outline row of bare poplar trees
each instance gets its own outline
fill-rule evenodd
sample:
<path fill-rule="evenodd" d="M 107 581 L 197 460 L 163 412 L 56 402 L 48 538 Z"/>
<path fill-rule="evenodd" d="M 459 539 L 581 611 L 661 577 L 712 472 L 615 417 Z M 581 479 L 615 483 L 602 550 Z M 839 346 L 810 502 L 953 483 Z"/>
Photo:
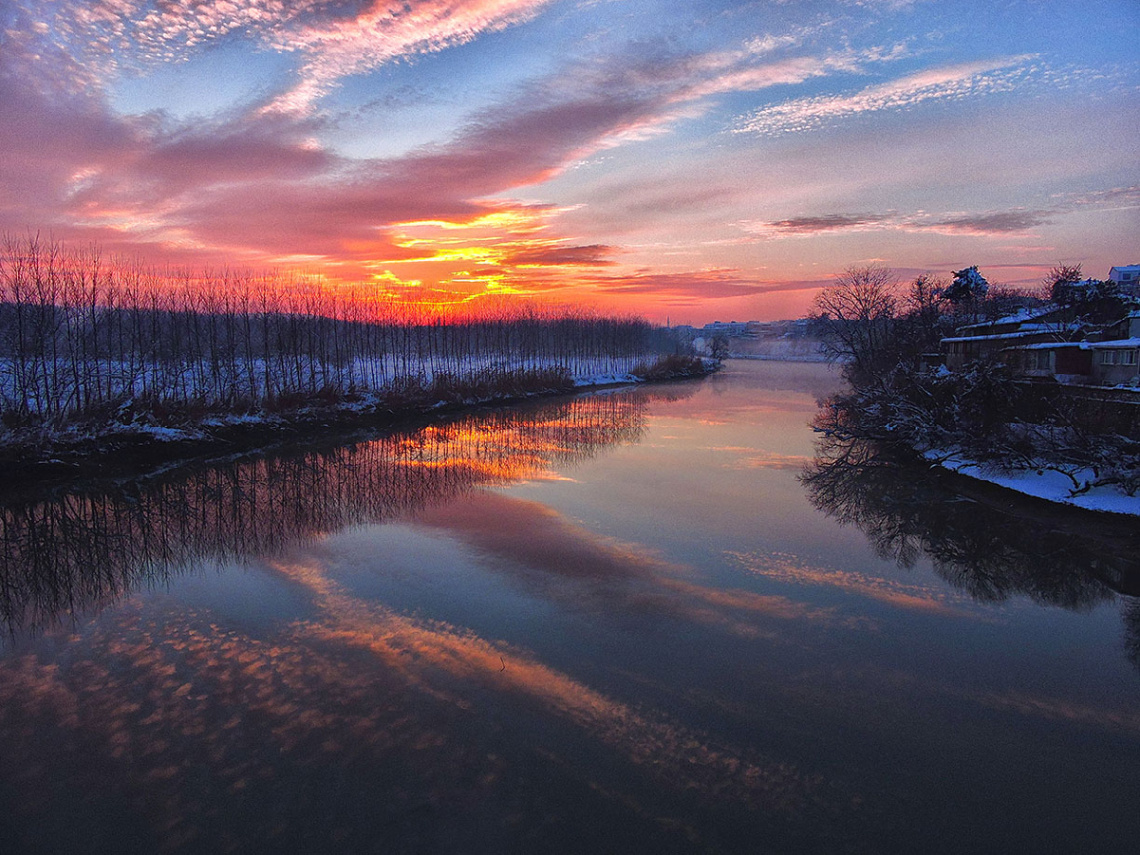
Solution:
<path fill-rule="evenodd" d="M 443 389 L 533 372 L 558 372 L 576 377 L 629 372 L 674 348 L 666 334 L 640 319 L 591 316 L 584 312 L 544 310 L 522 301 L 504 302 L 463 317 L 444 317 L 423 306 L 365 293 L 363 287 L 337 288 L 317 279 L 272 274 L 159 272 L 136 262 L 104 259 L 96 249 L 75 250 L 36 237 L 6 238 L 0 248 L 0 415 L 6 425 L 59 425 L 78 418 L 113 418 L 125 411 L 168 412 L 193 407 L 239 413 L 321 397 L 332 400 L 366 393 L 391 394 L 412 388 Z"/>

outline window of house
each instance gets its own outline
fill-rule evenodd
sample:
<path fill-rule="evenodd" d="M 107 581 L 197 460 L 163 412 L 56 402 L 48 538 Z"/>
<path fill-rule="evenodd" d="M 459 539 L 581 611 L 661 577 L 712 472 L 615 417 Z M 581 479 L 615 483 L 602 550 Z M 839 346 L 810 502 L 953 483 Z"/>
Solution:
<path fill-rule="evenodd" d="M 1131 366 L 1137 364 L 1137 358 L 1138 352 L 1134 350 L 1126 351 L 1121 353 L 1121 364 Z"/>
<path fill-rule="evenodd" d="M 1101 365 L 1113 365 L 1117 364 L 1117 353 L 1114 351 L 1106 350 L 1101 352 Z"/>

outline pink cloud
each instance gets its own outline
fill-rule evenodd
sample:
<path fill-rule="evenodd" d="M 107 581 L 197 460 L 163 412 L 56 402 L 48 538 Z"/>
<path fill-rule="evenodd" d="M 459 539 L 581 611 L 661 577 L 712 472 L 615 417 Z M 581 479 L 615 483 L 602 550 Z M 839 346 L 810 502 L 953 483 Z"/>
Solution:
<path fill-rule="evenodd" d="M 516 203 L 483 201 L 511 190 L 540 184 L 608 145 L 660 130 L 709 96 L 799 81 L 853 63 L 851 56 L 762 60 L 755 51 L 681 55 L 637 45 L 629 54 L 581 60 L 544 79 L 519 87 L 496 106 L 472 117 L 451 140 L 384 160 L 350 161 L 315 143 L 323 119 L 307 115 L 315 100 L 345 75 L 362 73 L 401 56 L 441 50 L 538 15 L 550 0 L 423 0 L 415 3 L 240 0 L 213 3 L 155 4 L 132 0 L 99 0 L 83 5 L 63 4 L 50 24 L 52 39 L 33 39 L 0 57 L 0 85 L 13 84 L 0 98 L 24 118 L 1 129 L 7 161 L 0 165 L 0 228 L 52 227 L 66 234 L 93 235 L 165 249 L 175 246 L 255 258 L 398 259 L 409 254 L 389 235 L 394 224 L 427 218 L 466 222 L 492 209 L 511 209 Z M 88 78 L 83 94 L 71 94 L 86 66 L 112 76 L 120 64 L 181 60 L 211 42 L 237 32 L 274 49 L 299 55 L 296 83 L 273 103 L 281 109 L 218 117 L 189 126 L 163 116 L 117 117 Z M 614 249 L 549 235 L 559 250 L 524 248 L 508 264 L 586 267 L 610 263 Z M 50 40 L 74 55 L 59 80 L 35 78 L 36 53 Z M 751 285 L 719 281 L 717 289 L 748 293 Z M 40 79 L 39 92 L 26 91 L 27 79 Z M 642 284 L 634 278 L 622 286 L 635 292 Z"/>
<path fill-rule="evenodd" d="M 743 223 L 743 229 L 764 238 L 797 237 L 810 237 L 824 233 L 878 230 L 891 230 L 991 237 L 1025 233 L 1038 226 L 1048 224 L 1052 217 L 1064 212 L 1061 208 L 1050 210 L 1016 208 L 1011 210 L 945 214 L 854 213 L 850 214 L 834 213 L 794 217 L 782 220 Z"/>
<path fill-rule="evenodd" d="M 549 0 L 424 0 L 413 3 L 378 0 L 361 9 L 354 17 L 320 21 L 282 35 L 272 41 L 277 49 L 300 52 L 306 57 L 299 74 L 300 81 L 269 104 L 270 111 L 305 112 L 338 80 L 349 75 L 362 73 L 403 56 L 434 52 L 471 41 L 483 32 L 500 30 L 530 19 L 548 4 Z"/>
<path fill-rule="evenodd" d="M 205 240 L 245 235 L 256 245 L 262 242 L 303 244 L 315 235 L 340 235 L 346 240 L 364 240 L 389 224 L 424 219 L 465 220 L 484 211 L 480 200 L 508 190 L 542 183 L 606 144 L 614 136 L 645 125 L 670 112 L 678 92 L 690 85 L 693 63 L 684 57 L 671 63 L 655 56 L 575 69 L 569 78 L 581 81 L 574 89 L 565 85 L 566 77 L 555 77 L 521 89 L 509 101 L 474 118 L 448 143 L 419 149 L 399 158 L 340 164 L 333 173 L 318 180 L 294 180 L 285 174 L 254 183 L 219 186 L 203 193 L 183 212 Z M 334 251 L 324 244 L 320 249 L 298 249 L 302 251 Z"/>
<path fill-rule="evenodd" d="M 701 299 L 721 299 L 758 296 L 777 292 L 813 289 L 825 283 L 814 281 L 765 281 L 751 277 L 736 269 L 720 269 L 662 273 L 642 269 L 631 273 L 589 277 L 586 281 L 602 293 L 627 295 L 652 294 L 665 298 L 670 297 Z"/>
<path fill-rule="evenodd" d="M 615 251 L 613 247 L 602 245 L 568 246 L 557 245 L 528 247 L 508 255 L 508 262 L 515 266 L 599 266 L 610 265 L 614 263 L 611 257 Z"/>

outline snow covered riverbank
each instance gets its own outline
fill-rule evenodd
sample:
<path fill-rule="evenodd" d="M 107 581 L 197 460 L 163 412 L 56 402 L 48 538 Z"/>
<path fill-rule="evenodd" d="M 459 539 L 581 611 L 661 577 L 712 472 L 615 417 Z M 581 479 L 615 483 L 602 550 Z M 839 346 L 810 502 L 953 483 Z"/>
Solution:
<path fill-rule="evenodd" d="M 1095 475 L 1091 469 L 1067 470 L 1044 467 L 1037 469 L 1002 469 L 952 455 L 944 457 L 934 452 L 928 452 L 923 456 L 945 469 L 970 478 L 992 484 L 1024 495 L 1086 510 L 1140 516 L 1140 495 L 1128 496 L 1113 485 L 1095 487 Z"/>
<path fill-rule="evenodd" d="M 503 405 L 539 397 L 571 394 L 585 390 L 705 376 L 720 368 L 716 360 L 684 357 L 665 357 L 650 365 L 627 371 L 598 370 L 574 374 L 563 371 L 521 371 L 498 374 L 489 381 L 448 379 L 448 384 L 414 384 L 329 398 L 298 399 L 291 407 L 231 413 L 214 408 L 200 413 L 180 412 L 159 419 L 153 411 L 122 408 L 111 420 L 100 423 L 70 423 L 60 427 L 0 431 L 0 469 L 25 480 L 52 479 L 108 470 L 146 467 L 200 456 L 246 450 L 262 445 L 340 431 L 396 427 L 477 407 Z"/>

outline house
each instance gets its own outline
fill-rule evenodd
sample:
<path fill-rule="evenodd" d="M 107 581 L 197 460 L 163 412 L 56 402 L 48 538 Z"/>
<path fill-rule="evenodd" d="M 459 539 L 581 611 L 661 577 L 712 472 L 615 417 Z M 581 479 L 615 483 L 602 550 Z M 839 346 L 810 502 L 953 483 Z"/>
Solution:
<path fill-rule="evenodd" d="M 1140 310 L 1133 310 L 1120 319 L 1109 325 L 1082 343 L 1091 355 L 1091 382 L 1097 385 L 1111 386 L 1124 385 L 1140 385 L 1138 374 L 1138 363 L 1140 359 Z"/>
<path fill-rule="evenodd" d="M 1140 265 L 1134 263 L 1133 265 L 1115 266 L 1110 269 L 1108 279 L 1119 286 L 1123 292 L 1135 295 L 1140 294 Z"/>
<path fill-rule="evenodd" d="M 942 338 L 943 363 L 951 370 L 958 369 L 967 362 L 1013 348 L 1042 343 L 1054 343 L 1066 341 L 1074 335 L 1074 327 L 1064 320 L 1064 313 L 1054 305 L 1035 310 L 1026 310 L 991 321 L 958 326 L 955 336 Z"/>
<path fill-rule="evenodd" d="M 1089 351 L 1082 347 L 1083 342 L 1045 342 L 1007 348 L 1003 355 L 1007 364 L 1024 377 L 1037 380 L 1080 383 L 1091 377 L 1093 357 Z"/>
<path fill-rule="evenodd" d="M 1133 338 L 1086 343 L 1092 357 L 1092 367 L 1091 376 L 1093 384 L 1104 386 L 1140 386 L 1140 337 Z"/>
<path fill-rule="evenodd" d="M 943 360 L 947 368 L 954 370 L 974 359 L 990 356 L 999 358 L 1026 379 L 1075 385 L 1140 387 L 1140 311 L 1135 310 L 1118 319 L 1091 327 L 1065 321 L 1066 313 L 1054 306 L 1033 312 L 1025 312 L 991 322 L 958 327 L 956 335 L 942 339 Z"/>
<path fill-rule="evenodd" d="M 1027 379 L 1059 382 L 1071 385 L 1116 386 L 1140 387 L 1140 337 L 1124 339 L 1054 343 L 1041 343 L 1011 348 L 1003 352 L 1006 363 Z"/>

